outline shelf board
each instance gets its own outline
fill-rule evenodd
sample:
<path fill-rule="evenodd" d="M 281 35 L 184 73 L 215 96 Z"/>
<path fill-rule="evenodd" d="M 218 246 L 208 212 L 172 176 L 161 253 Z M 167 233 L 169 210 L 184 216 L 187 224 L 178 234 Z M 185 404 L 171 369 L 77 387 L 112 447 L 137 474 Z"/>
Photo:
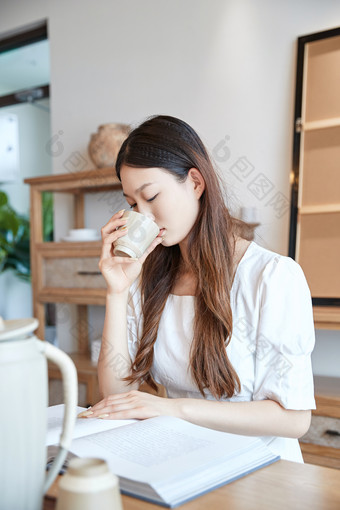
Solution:
<path fill-rule="evenodd" d="M 108 168 L 101 168 L 77 172 L 71 172 L 64 174 L 53 174 L 51 175 L 25 179 L 24 182 L 33 186 L 35 190 L 39 191 L 68 192 L 79 194 L 90 192 L 96 192 L 114 189 L 122 189 L 121 183 L 115 174 L 115 171 L 113 167 Z"/>
<path fill-rule="evenodd" d="M 340 126 L 340 117 L 333 117 L 335 118 L 330 118 L 319 120 L 304 122 L 302 125 L 302 130 L 305 131 L 310 131 L 320 129 L 324 129 L 329 128 L 336 127 Z"/>
<path fill-rule="evenodd" d="M 307 206 L 307 205 L 299 207 L 298 213 L 303 215 L 310 214 L 319 214 L 336 213 L 340 212 L 340 204 L 327 204 L 323 205 L 313 205 Z"/>
<path fill-rule="evenodd" d="M 340 376 L 338 377 L 318 376 L 314 376 L 315 393 L 320 397 L 325 397 L 332 398 L 340 402 Z"/>
<path fill-rule="evenodd" d="M 315 328 L 318 329 L 340 329 L 340 308 L 338 307 L 313 306 L 313 312 Z"/>
<path fill-rule="evenodd" d="M 300 440 L 300 445 L 303 456 L 304 462 L 307 464 L 315 464 L 327 467 L 340 469 L 340 452 L 338 449 L 309 443 L 305 443 Z"/>
<path fill-rule="evenodd" d="M 35 244 L 35 248 L 39 254 L 45 257 L 73 257 L 71 256 L 80 257 L 93 257 L 100 256 L 102 245 L 102 241 L 84 241 L 82 242 L 44 242 Z"/>
<path fill-rule="evenodd" d="M 106 289 L 80 288 L 52 288 L 44 287 L 37 295 L 37 300 L 41 303 L 69 303 L 85 305 L 95 305 L 104 306 L 106 301 Z"/>
<path fill-rule="evenodd" d="M 340 418 L 340 377 L 314 376 L 314 390 L 317 409 L 313 411 L 313 414 L 317 415 L 334 417 L 336 418 Z"/>

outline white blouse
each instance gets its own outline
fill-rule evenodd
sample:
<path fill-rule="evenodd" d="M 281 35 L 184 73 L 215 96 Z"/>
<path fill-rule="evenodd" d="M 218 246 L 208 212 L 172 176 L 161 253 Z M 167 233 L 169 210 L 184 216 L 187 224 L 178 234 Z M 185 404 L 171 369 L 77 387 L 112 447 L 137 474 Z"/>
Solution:
<path fill-rule="evenodd" d="M 315 340 L 311 295 L 302 269 L 293 259 L 275 253 L 251 242 L 238 265 L 231 291 L 231 304 L 233 319 L 233 333 L 227 348 L 228 357 L 239 377 L 242 390 L 233 397 L 221 399 L 232 402 L 271 399 L 277 402 L 287 409 L 298 410 L 315 409 L 311 355 Z M 154 358 L 151 372 L 156 382 L 165 386 L 169 398 L 202 398 L 189 370 L 189 353 L 192 340 L 195 296 L 169 295 L 160 321 L 157 339 L 154 348 Z M 128 341 L 130 357 L 134 360 L 137 350 L 138 335 L 142 333 L 141 295 L 136 281 L 131 288 L 128 307 Z M 300 448 L 297 439 L 266 436 L 262 438 L 271 449 L 283 459 L 303 462 Z M 209 391 L 204 391 L 207 399 L 215 399 Z"/>

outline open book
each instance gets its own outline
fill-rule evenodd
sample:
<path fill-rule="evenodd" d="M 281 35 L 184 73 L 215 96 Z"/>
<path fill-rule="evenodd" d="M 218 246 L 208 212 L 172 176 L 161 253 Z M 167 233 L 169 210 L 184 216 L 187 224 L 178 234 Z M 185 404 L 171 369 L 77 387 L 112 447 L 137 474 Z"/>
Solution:
<path fill-rule="evenodd" d="M 106 460 L 111 471 L 119 477 L 121 491 L 126 494 L 168 507 L 175 507 L 196 497 L 246 475 L 279 459 L 264 443 L 261 439 L 221 432 L 198 426 L 174 417 L 162 416 L 145 420 L 126 420 L 77 419 L 70 451 L 80 457 L 98 457 Z M 48 407 L 48 433 L 47 444 L 55 444 L 59 441 L 64 405 Z M 78 407 L 79 412 L 85 409 Z"/>

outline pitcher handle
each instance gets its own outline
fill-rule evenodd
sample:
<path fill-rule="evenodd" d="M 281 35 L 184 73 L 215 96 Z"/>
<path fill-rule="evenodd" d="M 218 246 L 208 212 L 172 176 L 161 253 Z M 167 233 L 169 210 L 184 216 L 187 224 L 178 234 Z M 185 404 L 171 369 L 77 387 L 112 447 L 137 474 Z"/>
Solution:
<path fill-rule="evenodd" d="M 77 405 L 78 401 L 78 387 L 76 367 L 70 357 L 64 352 L 46 341 L 37 340 L 41 351 L 48 359 L 57 365 L 61 371 L 63 384 L 63 393 L 65 405 L 63 423 L 63 427 L 59 443 L 59 450 L 46 476 L 43 492 L 45 494 L 57 476 L 64 462 L 72 440 L 72 434 L 76 418 Z"/>

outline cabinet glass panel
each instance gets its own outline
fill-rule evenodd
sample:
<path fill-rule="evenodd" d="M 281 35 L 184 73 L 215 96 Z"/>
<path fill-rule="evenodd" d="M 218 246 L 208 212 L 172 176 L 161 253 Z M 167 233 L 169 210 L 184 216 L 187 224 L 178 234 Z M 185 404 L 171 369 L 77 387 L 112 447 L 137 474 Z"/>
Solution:
<path fill-rule="evenodd" d="M 302 216 L 300 220 L 300 236 L 299 255 L 298 259 L 307 279 L 313 297 L 326 298 L 340 298 L 340 234 L 339 230 L 340 220 L 340 213 L 330 213 L 328 214 L 310 214 Z"/>
<path fill-rule="evenodd" d="M 300 184 L 302 187 L 301 201 L 300 206 L 309 205 L 340 204 L 340 127 L 324 129 L 306 132 L 304 136 L 304 153 L 303 168 L 300 177 Z"/>
<path fill-rule="evenodd" d="M 328 38 L 319 40 L 308 43 L 307 60 L 306 105 L 305 119 L 307 122 L 336 117 L 340 117 L 340 36 Z"/>

